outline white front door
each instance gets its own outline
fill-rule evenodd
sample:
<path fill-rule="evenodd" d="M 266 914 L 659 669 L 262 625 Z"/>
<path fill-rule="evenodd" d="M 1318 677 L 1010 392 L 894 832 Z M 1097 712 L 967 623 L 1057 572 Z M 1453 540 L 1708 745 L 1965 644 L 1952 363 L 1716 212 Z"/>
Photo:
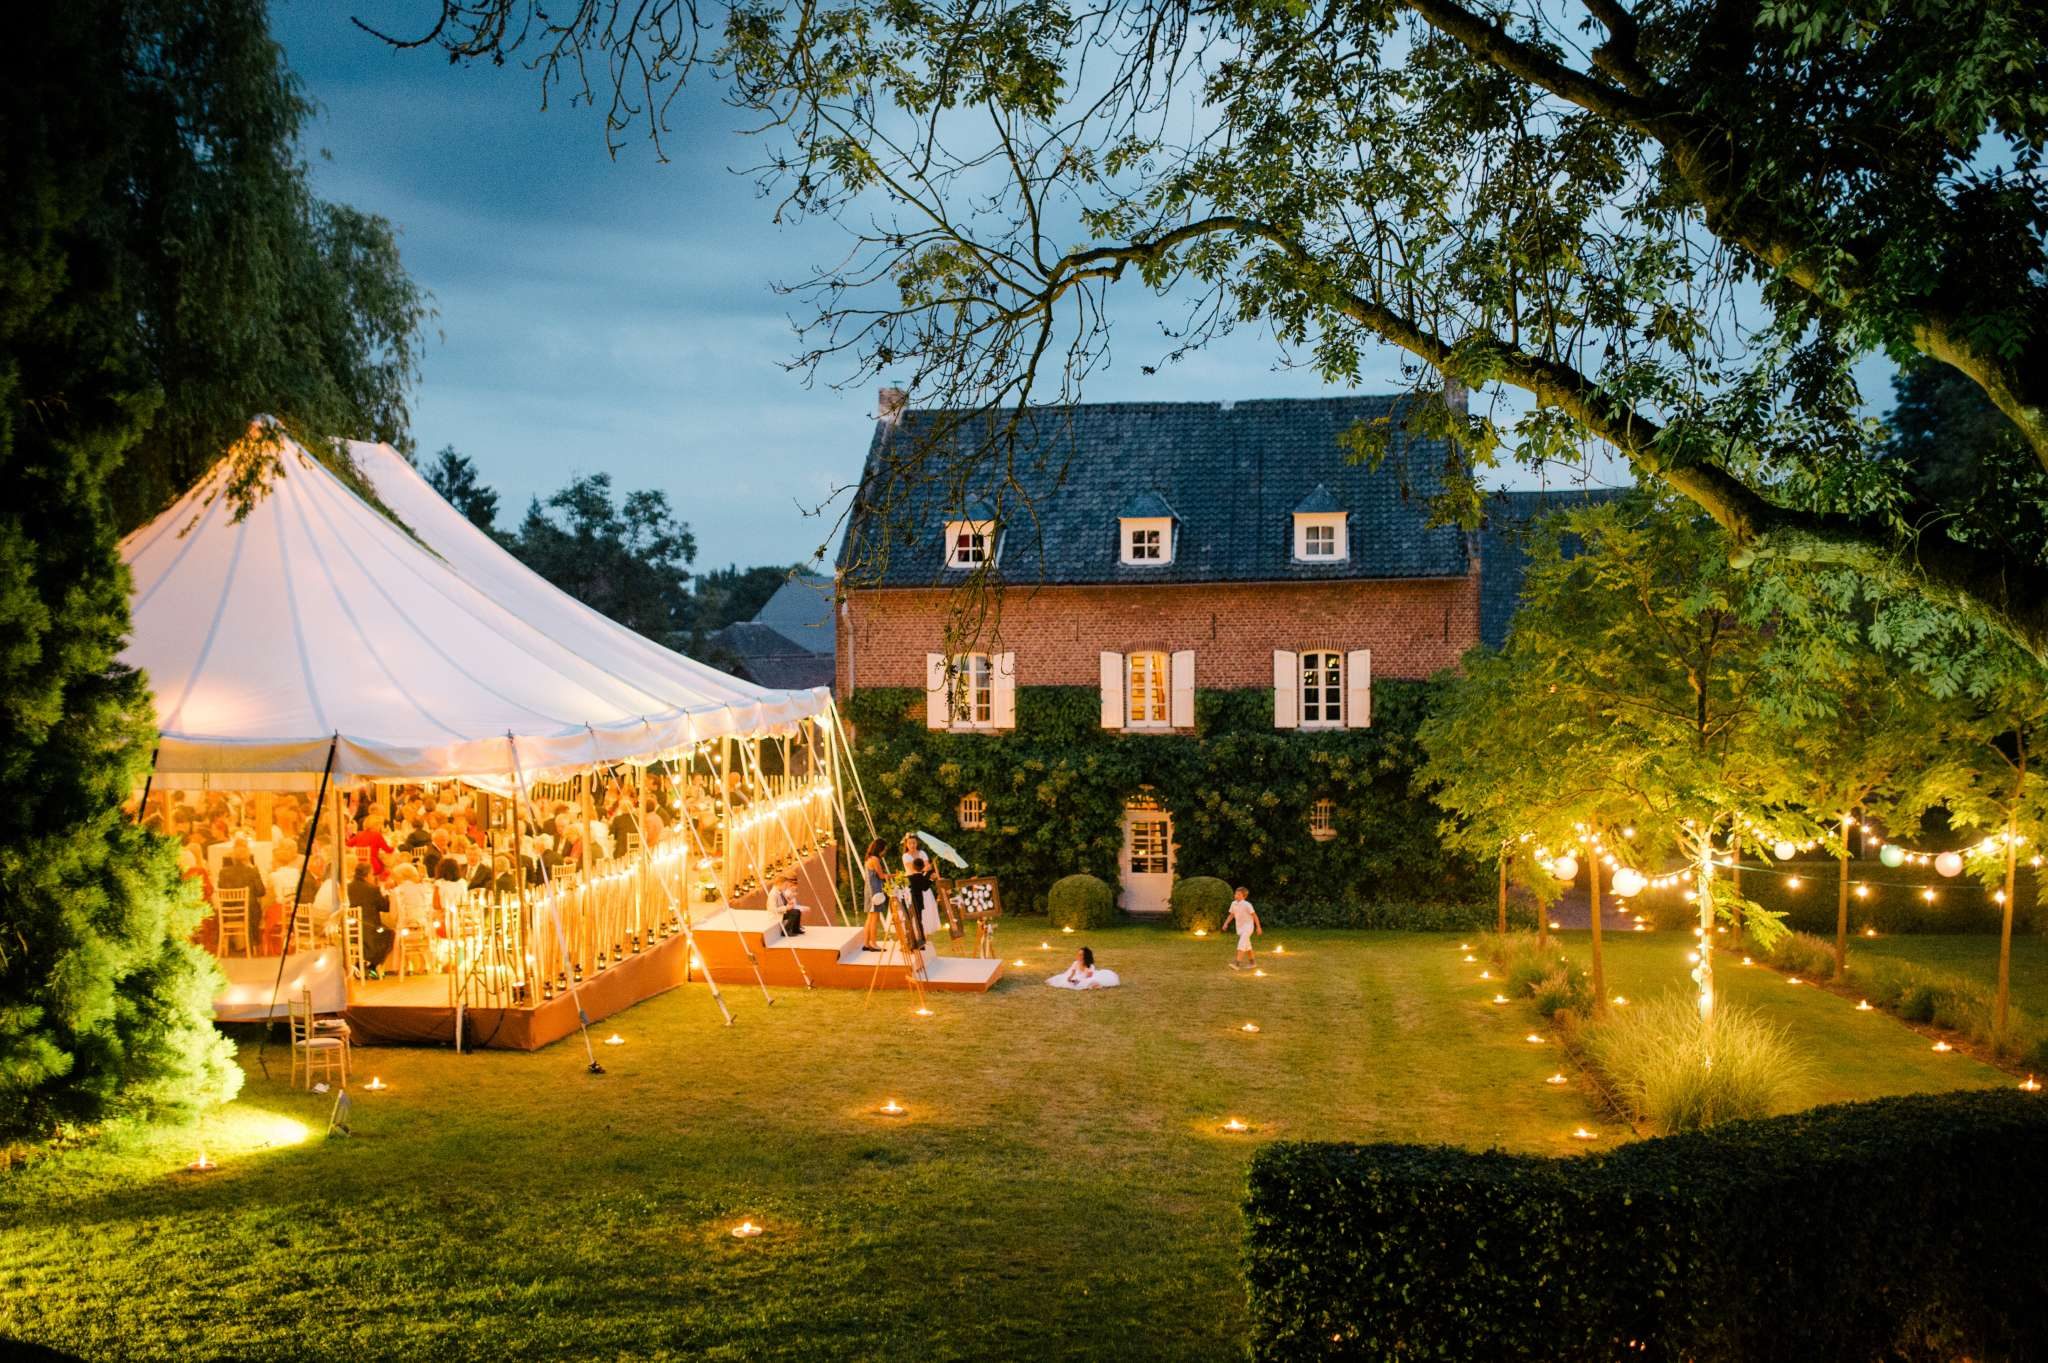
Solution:
<path fill-rule="evenodd" d="M 1121 906 L 1131 913 L 1163 913 L 1169 910 L 1173 879 L 1171 825 L 1169 813 L 1156 809 L 1128 809 L 1125 815 L 1123 849 L 1120 864 L 1122 885 Z"/>

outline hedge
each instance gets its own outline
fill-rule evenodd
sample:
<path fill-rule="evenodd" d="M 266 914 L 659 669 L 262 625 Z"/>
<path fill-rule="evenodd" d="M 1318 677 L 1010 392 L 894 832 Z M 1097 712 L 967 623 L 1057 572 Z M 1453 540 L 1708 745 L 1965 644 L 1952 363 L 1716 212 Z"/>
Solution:
<path fill-rule="evenodd" d="M 861 688 L 844 702 L 865 793 L 885 837 L 920 827 L 939 832 L 959 847 L 976 871 L 1001 876 L 1007 913 L 1044 912 L 1053 881 L 1079 871 L 1116 883 L 1126 802 L 1145 792 L 1172 814 L 1178 875 L 1217 877 L 1249 887 L 1269 926 L 1375 926 L 1378 905 L 1459 904 L 1466 906 L 1452 930 L 1475 924 L 1492 891 L 1492 872 L 1442 848 L 1435 832 L 1442 814 L 1411 788 L 1419 753 L 1414 736 L 1433 696 L 1432 683 L 1383 679 L 1375 687 L 1372 729 L 1306 732 L 1273 730 L 1270 689 L 1197 691 L 1195 735 L 1117 733 L 1101 729 L 1099 693 L 1090 687 L 1020 687 L 1014 732 L 937 732 L 924 726 L 924 692 L 913 688 Z M 1311 804 L 1325 796 L 1334 801 L 1336 838 L 1318 842 L 1307 827 Z M 959 828 L 958 803 L 970 791 L 984 799 L 984 826 Z"/>
<path fill-rule="evenodd" d="M 1247 1184 L 1245 1254 L 1255 1359 L 1539 1360 L 1563 1363 L 1621 1358 L 1722 1363 L 1798 1360 L 2048 1359 L 2048 1183 L 2039 1176 L 2048 1145 L 2048 1101 L 2009 1089 L 1896 1098 L 1832 1107 L 1631 1144 L 1605 1155 L 1559 1159 L 1403 1145 L 1273 1144 L 1254 1155 Z"/>
<path fill-rule="evenodd" d="M 1211 876 L 1195 876 L 1178 880 L 1171 893 L 1170 915 L 1173 926 L 1182 930 L 1204 929 L 1215 932 L 1221 929 L 1228 908 L 1234 897 L 1234 888 L 1227 882 Z"/>

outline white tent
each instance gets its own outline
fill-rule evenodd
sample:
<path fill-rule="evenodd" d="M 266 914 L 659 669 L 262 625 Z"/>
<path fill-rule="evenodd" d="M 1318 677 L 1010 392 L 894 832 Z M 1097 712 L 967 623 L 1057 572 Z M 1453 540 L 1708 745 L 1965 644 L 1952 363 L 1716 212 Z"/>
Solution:
<path fill-rule="evenodd" d="M 332 753 L 337 776 L 458 779 L 497 786 L 518 766 L 525 776 L 680 751 L 701 740 L 782 730 L 828 710 L 828 693 L 766 691 L 657 646 L 559 592 L 475 530 L 387 447 L 355 445 L 353 451 L 378 493 L 413 533 L 376 510 L 304 450 L 287 443 L 282 475 L 239 523 L 224 492 L 225 463 L 120 547 L 134 578 L 133 635 L 121 658 L 149 674 L 161 733 L 157 769 L 166 779 L 319 773 Z"/>

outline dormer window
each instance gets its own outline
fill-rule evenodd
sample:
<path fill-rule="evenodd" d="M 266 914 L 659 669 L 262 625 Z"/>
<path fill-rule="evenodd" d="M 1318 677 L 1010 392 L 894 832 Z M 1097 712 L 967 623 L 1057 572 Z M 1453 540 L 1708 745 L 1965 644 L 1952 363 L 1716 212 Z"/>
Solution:
<path fill-rule="evenodd" d="M 1175 558 L 1175 514 L 1172 507 L 1157 492 L 1145 491 L 1132 496 L 1119 512 L 1119 562 L 1125 566 L 1144 567 L 1165 567 Z"/>
<path fill-rule="evenodd" d="M 1168 518 L 1126 518 L 1121 522 L 1123 543 L 1122 563 L 1135 566 L 1164 566 L 1172 560 L 1172 520 Z"/>
<path fill-rule="evenodd" d="M 1297 561 L 1308 563 L 1334 563 L 1343 561 L 1349 556 L 1344 513 L 1298 513 L 1295 517 L 1295 537 L 1294 556 Z"/>
<path fill-rule="evenodd" d="M 953 569 L 978 569 L 989 563 L 994 557 L 995 543 L 995 527 L 992 521 L 957 521 L 948 523 L 946 531 L 946 567 Z"/>
<path fill-rule="evenodd" d="M 1295 508 L 1293 514 L 1293 559 L 1303 563 L 1338 563 L 1348 559 L 1347 515 L 1325 487 L 1319 484 Z"/>

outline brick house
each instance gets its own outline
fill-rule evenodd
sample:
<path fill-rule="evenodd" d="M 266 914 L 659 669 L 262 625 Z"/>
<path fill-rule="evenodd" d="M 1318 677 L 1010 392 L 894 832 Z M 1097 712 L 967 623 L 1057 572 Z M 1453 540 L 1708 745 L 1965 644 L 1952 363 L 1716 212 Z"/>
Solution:
<path fill-rule="evenodd" d="M 905 410 L 900 392 L 887 389 L 839 558 L 836 687 L 843 698 L 866 688 L 921 688 L 927 728 L 1000 732 L 1015 729 L 1018 687 L 1095 687 L 1105 731 L 1194 735 L 1196 690 L 1262 691 L 1271 696 L 1272 725 L 1313 744 L 1316 732 L 1372 726 L 1374 681 L 1422 680 L 1453 666 L 1481 637 L 1479 537 L 1427 521 L 1449 451 L 1401 430 L 1401 398 L 1369 397 L 1238 402 L 1086 404 L 1039 413 L 998 475 L 946 457 L 978 444 L 954 413 Z M 1173 881 L 1175 840 L 1167 803 L 1134 790 L 1125 815 L 1121 902 L 1134 912 L 1161 910 Z M 1348 459 L 1340 437 L 1361 423 L 1385 428 L 1391 445 L 1377 468 Z M 986 624 L 964 631 L 957 616 L 965 588 L 1001 588 Z M 960 826 L 975 828 L 971 795 L 962 799 Z M 1305 812 L 1315 837 L 1320 809 Z"/>

